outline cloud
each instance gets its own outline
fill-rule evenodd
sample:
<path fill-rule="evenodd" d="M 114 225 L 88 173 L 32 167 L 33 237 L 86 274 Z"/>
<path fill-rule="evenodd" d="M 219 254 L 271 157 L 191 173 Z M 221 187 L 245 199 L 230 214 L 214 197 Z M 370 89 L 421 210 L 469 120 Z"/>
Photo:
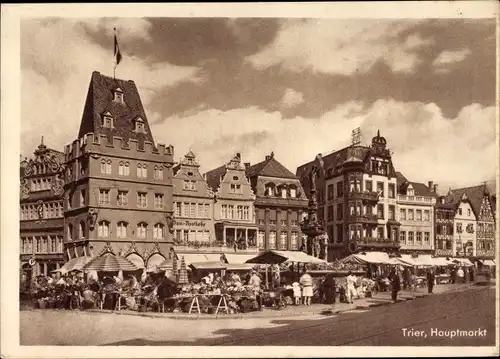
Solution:
<path fill-rule="evenodd" d="M 111 35 L 109 48 L 103 48 L 94 41 L 88 32 L 103 29 L 113 32 L 112 26 L 103 21 L 91 20 L 87 22 L 73 20 L 42 19 L 22 21 L 21 29 L 21 147 L 23 155 L 30 155 L 39 141 L 41 135 L 45 134 L 45 143 L 54 148 L 61 149 L 75 138 L 78 131 L 91 73 L 96 70 L 107 75 L 113 75 L 112 39 Z M 116 70 L 116 76 L 134 80 L 138 86 L 141 97 L 146 108 L 158 90 L 171 86 L 183 81 L 197 81 L 197 68 L 176 66 L 166 63 L 154 63 L 149 59 L 127 55 L 127 48 L 132 42 L 148 38 L 148 26 L 145 20 L 140 19 L 136 22 L 129 20 L 119 20 L 124 27 L 124 21 L 131 31 L 124 31 L 119 43 L 124 58 Z M 160 116 L 153 113 L 153 121 Z"/>
<path fill-rule="evenodd" d="M 440 108 L 433 103 L 403 102 L 387 99 L 378 101 L 366 108 L 360 102 L 349 102 L 338 106 L 331 111 L 316 119 L 308 119 L 299 117 L 283 120 L 279 112 L 267 112 L 256 107 L 243 108 L 226 111 L 209 109 L 183 116 L 173 116 L 153 126 L 152 130 L 159 142 L 172 143 L 175 147 L 175 156 L 178 161 L 190 148 L 197 154 L 203 171 L 211 170 L 225 163 L 237 152 L 241 153 L 244 162 L 256 163 L 262 161 L 265 155 L 274 150 L 276 159 L 294 173 L 297 166 L 312 160 L 318 152 L 325 154 L 349 145 L 352 128 L 361 127 L 363 144 L 369 144 L 378 129 L 387 140 L 397 170 L 415 182 L 425 182 L 432 180 L 439 184 L 441 189 L 474 184 L 490 179 L 495 173 L 495 108 L 474 104 L 464 107 L 454 119 L 444 117 Z M 168 135 L 174 133 L 175 137 Z"/>
<path fill-rule="evenodd" d="M 286 108 L 290 108 L 294 107 L 299 104 L 300 104 L 304 101 L 303 97 L 303 93 L 293 90 L 295 89 L 287 88 L 281 101 L 282 106 Z"/>
<path fill-rule="evenodd" d="M 467 57 L 472 53 L 468 48 L 464 48 L 456 51 L 444 50 L 438 55 L 433 62 L 434 67 L 436 72 L 446 73 L 452 70 L 448 67 L 463 61 Z"/>
<path fill-rule="evenodd" d="M 256 54 L 246 57 L 248 61 L 258 68 L 266 68 L 276 65 L 281 65 L 287 70 L 297 72 L 308 70 L 316 72 L 333 74 L 350 75 L 357 72 L 366 74 L 378 61 L 384 61 L 394 72 L 401 73 L 412 72 L 421 61 L 417 51 L 434 43 L 430 38 L 423 38 L 417 34 L 402 35 L 415 25 L 415 21 L 364 20 L 366 21 L 348 20 L 290 20 L 285 21 L 274 42 Z"/>

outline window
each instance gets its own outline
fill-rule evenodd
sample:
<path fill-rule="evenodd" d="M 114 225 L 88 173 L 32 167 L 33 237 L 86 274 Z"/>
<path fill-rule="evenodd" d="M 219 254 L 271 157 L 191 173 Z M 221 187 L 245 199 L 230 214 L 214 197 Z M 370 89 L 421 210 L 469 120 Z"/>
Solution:
<path fill-rule="evenodd" d="M 210 212 L 210 204 L 204 204 L 204 216 L 205 218 L 209 218 L 211 217 Z"/>
<path fill-rule="evenodd" d="M 401 231 L 400 234 L 400 240 L 401 244 L 406 244 L 406 231 Z"/>
<path fill-rule="evenodd" d="M 458 213 L 461 217 L 462 213 L 462 208 L 459 208 L 458 211 Z"/>
<path fill-rule="evenodd" d="M 120 88 L 118 88 L 113 92 L 114 96 L 114 101 L 116 102 L 123 103 L 123 93 Z"/>
<path fill-rule="evenodd" d="M 377 215 L 378 219 L 384 219 L 384 205 L 382 204 L 378 204 L 377 207 Z"/>
<path fill-rule="evenodd" d="M 414 233 L 413 231 L 409 231 L 408 234 L 408 245 L 413 245 L 414 243 Z"/>
<path fill-rule="evenodd" d="M 117 223 L 117 237 L 120 238 L 125 238 L 127 237 L 127 233 L 128 225 L 126 222 L 122 221 L 121 221 Z"/>
<path fill-rule="evenodd" d="M 110 191 L 107 189 L 99 189 L 99 204 L 102 205 L 109 205 L 110 201 L 110 199 L 109 195 Z"/>
<path fill-rule="evenodd" d="M 265 235 L 264 231 L 259 231 L 258 234 L 257 240 L 257 244 L 258 248 L 265 248 Z"/>
<path fill-rule="evenodd" d="M 424 240 L 425 244 L 430 244 L 430 233 L 428 232 L 424 232 Z"/>
<path fill-rule="evenodd" d="M 138 164 L 137 167 L 137 177 L 140 178 L 147 178 L 147 165 L 145 164 Z"/>
<path fill-rule="evenodd" d="M 416 210 L 416 220 L 418 221 L 422 221 L 422 210 Z"/>
<path fill-rule="evenodd" d="M 337 204 L 336 207 L 336 219 L 338 220 L 342 220 L 343 218 L 343 205 L 341 204 Z"/>
<path fill-rule="evenodd" d="M 85 206 L 85 194 L 86 196 L 85 190 L 81 190 L 80 193 L 80 207 Z M 51 210 L 50 212 L 52 212 Z"/>
<path fill-rule="evenodd" d="M 327 187 L 327 198 L 328 200 L 332 200 L 334 197 L 334 188 L 333 184 L 329 184 Z"/>
<path fill-rule="evenodd" d="M 272 249 L 276 249 L 276 231 L 270 231 L 269 234 L 268 248 Z"/>
<path fill-rule="evenodd" d="M 334 209 L 333 204 L 332 206 L 328 206 L 327 209 L 327 220 L 329 221 L 333 221 L 334 213 Z"/>
<path fill-rule="evenodd" d="M 164 226 L 161 224 L 155 224 L 154 226 L 153 235 L 154 239 L 163 239 L 164 237 Z"/>
<path fill-rule="evenodd" d="M 175 214 L 173 214 L 177 217 L 180 217 L 182 212 L 181 211 L 182 203 L 180 202 L 176 202 L 174 205 L 175 210 Z"/>
<path fill-rule="evenodd" d="M 372 192 L 373 190 L 373 182 L 371 181 L 365 181 L 365 191 Z"/>
<path fill-rule="evenodd" d="M 222 219 L 227 219 L 228 217 L 228 206 L 226 205 L 222 205 L 221 208 L 221 215 Z"/>
<path fill-rule="evenodd" d="M 395 207 L 394 205 L 390 205 L 389 204 L 388 209 L 389 220 L 395 220 Z"/>
<path fill-rule="evenodd" d="M 296 198 L 297 194 L 297 192 L 296 188 L 291 187 L 290 190 L 290 197 L 292 198 Z"/>
<path fill-rule="evenodd" d="M 290 249 L 293 250 L 297 250 L 299 248 L 298 245 L 298 233 L 296 232 L 292 232 L 291 234 L 291 238 Z M 333 190 L 332 191 L 333 193 Z"/>
<path fill-rule="evenodd" d="M 367 205 L 366 208 L 366 214 L 369 215 L 373 215 L 373 206 L 371 205 Z"/>
<path fill-rule="evenodd" d="M 243 215 L 243 206 L 238 205 L 237 208 L 237 219 L 242 219 Z"/>
<path fill-rule="evenodd" d="M 400 210 L 400 220 L 406 220 L 406 209 L 402 208 Z"/>
<path fill-rule="evenodd" d="M 190 210 L 189 214 L 190 218 L 196 218 L 196 210 L 197 204 L 195 203 L 190 203 Z"/>
<path fill-rule="evenodd" d="M 467 216 L 471 216 L 471 209 L 467 209 Z"/>
<path fill-rule="evenodd" d="M 281 232 L 280 235 L 280 249 L 287 249 L 287 233 L 285 232 Z"/>
<path fill-rule="evenodd" d="M 428 210 L 424 210 L 423 215 L 423 220 L 425 221 L 429 221 L 430 219 L 430 211 Z"/>
<path fill-rule="evenodd" d="M 141 118 L 137 118 L 135 122 L 135 132 L 140 133 L 145 133 L 145 125 L 142 119 Z"/>
<path fill-rule="evenodd" d="M 109 236 L 109 222 L 107 221 L 100 221 L 98 224 L 98 237 L 101 238 L 108 238 Z"/>
<path fill-rule="evenodd" d="M 417 244 L 420 244 L 421 246 L 422 242 L 422 232 L 416 232 L 416 240 Z"/>
<path fill-rule="evenodd" d="M 265 223 L 264 219 L 259 219 L 258 222 L 259 225 L 264 225 Z"/>
<path fill-rule="evenodd" d="M 154 169 L 154 178 L 157 179 L 163 179 L 163 167 L 161 167 L 155 166 Z"/>
<path fill-rule="evenodd" d="M 384 197 L 384 183 L 382 182 L 377 182 L 377 192 L 378 192 L 380 197 Z"/>
<path fill-rule="evenodd" d="M 298 226 L 298 220 L 291 220 L 291 226 L 296 227 Z"/>
<path fill-rule="evenodd" d="M 101 160 L 101 174 L 111 174 L 111 160 L 108 160 L 105 159 Z"/>
<path fill-rule="evenodd" d="M 80 222 L 79 227 L 79 234 L 78 238 L 80 239 L 85 237 L 85 226 L 84 222 Z"/>
<path fill-rule="evenodd" d="M 124 161 L 120 162 L 119 161 L 118 174 L 121 176 L 129 176 L 130 174 L 130 167 L 128 162 L 122 162 Z"/>
<path fill-rule="evenodd" d="M 147 224 L 143 222 L 142 222 L 137 225 L 137 237 L 140 238 L 146 238 L 147 236 Z"/>
<path fill-rule="evenodd" d="M 283 227 L 287 226 L 287 221 L 282 219 L 281 222 L 281 226 Z"/>
<path fill-rule="evenodd" d="M 456 226 L 456 232 L 458 233 L 462 233 L 463 229 L 462 231 L 462 223 L 457 223 Z"/>
<path fill-rule="evenodd" d="M 52 237 L 50 243 L 50 252 L 54 253 L 57 252 L 57 238 Z"/>
<path fill-rule="evenodd" d="M 159 209 L 163 209 L 164 207 L 164 198 L 163 194 L 155 194 L 155 208 Z"/>
<path fill-rule="evenodd" d="M 240 194 L 242 193 L 241 186 L 242 185 L 236 184 L 231 184 L 230 187 L 230 193 Z"/>
<path fill-rule="evenodd" d="M 127 206 L 128 204 L 128 192 L 126 191 L 118 191 L 117 202 L 119 206 Z"/>
<path fill-rule="evenodd" d="M 144 208 L 148 207 L 147 206 L 147 193 L 143 192 L 138 192 L 137 195 L 137 207 Z"/>
<path fill-rule="evenodd" d="M 269 224 L 272 225 L 276 225 L 276 220 L 269 220 Z"/>
<path fill-rule="evenodd" d="M 234 207 L 234 205 L 229 205 L 228 208 L 228 219 L 232 219 L 235 218 Z"/>
<path fill-rule="evenodd" d="M 413 221 L 414 219 L 414 210 L 412 209 L 408 209 L 408 220 L 409 220 Z"/>
<path fill-rule="evenodd" d="M 287 192 L 286 188 L 282 187 L 281 190 L 281 197 L 283 198 L 287 198 Z"/>
<path fill-rule="evenodd" d="M 384 228 L 382 227 L 377 227 L 377 238 L 382 239 L 384 238 Z"/>
<path fill-rule="evenodd" d="M 109 113 L 106 113 L 103 118 L 103 127 L 108 128 L 113 128 L 113 119 L 110 115 Z"/>
<path fill-rule="evenodd" d="M 336 193 L 337 197 L 336 195 L 337 199 L 338 197 L 342 197 L 343 195 L 343 181 L 341 181 L 337 183 Z"/>
<path fill-rule="evenodd" d="M 42 242 L 41 244 L 41 239 L 40 237 L 36 237 L 35 240 L 36 246 L 35 253 L 39 253 L 43 250 L 41 250 Z"/>
<path fill-rule="evenodd" d="M 183 185 L 183 189 L 186 190 L 196 190 L 196 181 L 184 180 Z"/>
<path fill-rule="evenodd" d="M 336 242 L 338 243 L 342 243 L 343 241 L 343 228 L 342 224 L 336 224 Z"/>
<path fill-rule="evenodd" d="M 388 185 L 388 192 L 389 198 L 395 198 L 395 185 L 391 183 L 389 184 Z"/>
<path fill-rule="evenodd" d="M 244 206 L 243 209 L 243 219 L 245 220 L 249 220 L 249 206 Z"/>

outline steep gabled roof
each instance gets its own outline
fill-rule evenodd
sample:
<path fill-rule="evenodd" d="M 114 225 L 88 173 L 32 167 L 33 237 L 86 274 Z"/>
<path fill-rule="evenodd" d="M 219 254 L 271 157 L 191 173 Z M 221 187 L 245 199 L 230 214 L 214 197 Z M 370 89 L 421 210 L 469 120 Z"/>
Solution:
<path fill-rule="evenodd" d="M 404 175 L 400 172 L 396 172 L 396 181 L 398 192 L 399 193 L 405 193 L 409 183 L 410 183 Z"/>
<path fill-rule="evenodd" d="M 223 165 L 213 170 L 209 171 L 205 174 L 207 184 L 215 193 L 219 187 L 222 177 L 225 175 L 226 171 L 226 165 Z"/>
<path fill-rule="evenodd" d="M 481 185 L 463 188 L 457 189 L 452 189 L 447 196 L 448 201 L 454 203 L 458 203 L 461 199 L 464 193 L 465 193 L 467 197 L 476 216 L 479 217 L 480 210 L 484 195 L 490 193 L 488 188 L 484 185 L 485 184 Z"/>
<path fill-rule="evenodd" d="M 427 185 L 423 183 L 414 182 L 410 182 L 413 188 L 414 188 L 415 194 L 416 196 L 433 197 L 437 197 L 437 195 L 429 189 Z"/>
<path fill-rule="evenodd" d="M 250 178 L 257 176 L 264 176 L 269 177 L 284 178 L 297 179 L 297 176 L 290 171 L 275 159 L 274 156 L 269 156 L 265 160 L 261 162 L 247 168 L 246 173 L 247 177 Z"/>
<path fill-rule="evenodd" d="M 78 136 L 79 138 L 88 133 L 105 134 L 110 138 L 114 136 L 122 137 L 126 142 L 130 139 L 135 139 L 142 143 L 146 141 L 154 143 L 154 141 L 137 87 L 133 81 L 117 79 L 103 75 L 98 72 L 93 72 L 89 86 L 81 122 Z M 103 128 L 102 123 L 102 116 L 108 111 L 113 118 L 113 128 Z M 134 120 L 140 117 L 144 121 L 145 133 L 138 133 L 134 132 L 135 126 Z M 113 91 L 119 88 L 123 94 L 123 103 L 113 101 Z"/>

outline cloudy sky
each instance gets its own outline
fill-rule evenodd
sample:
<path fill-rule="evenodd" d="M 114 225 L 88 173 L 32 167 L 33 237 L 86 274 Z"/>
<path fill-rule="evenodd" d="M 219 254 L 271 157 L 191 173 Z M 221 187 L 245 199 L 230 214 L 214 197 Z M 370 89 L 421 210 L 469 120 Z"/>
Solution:
<path fill-rule="evenodd" d="M 369 143 L 378 128 L 388 141 L 396 168 L 412 181 L 423 182 L 433 180 L 446 190 L 450 186 L 466 186 L 493 179 L 495 175 L 496 140 L 495 135 L 495 22 L 487 19 L 394 20 L 203 18 L 83 19 L 44 19 L 21 21 L 21 116 L 21 153 L 30 156 L 43 133 L 47 145 L 60 149 L 77 135 L 90 76 L 94 69 L 112 77 L 113 27 L 117 27 L 123 60 L 117 69 L 116 77 L 134 80 L 138 86 L 156 142 L 175 145 L 176 161 L 191 148 L 197 155 L 204 171 L 226 163 L 235 152 L 241 152 L 244 162 L 256 163 L 273 150 L 277 159 L 294 172 L 297 166 L 313 159 L 317 153 L 325 154 L 349 144 L 352 128 L 361 127 L 363 143 Z"/>

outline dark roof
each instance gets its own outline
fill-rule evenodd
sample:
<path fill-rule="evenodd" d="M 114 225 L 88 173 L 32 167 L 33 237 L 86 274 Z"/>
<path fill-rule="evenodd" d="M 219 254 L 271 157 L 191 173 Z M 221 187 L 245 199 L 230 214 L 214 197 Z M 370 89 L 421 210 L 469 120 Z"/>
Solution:
<path fill-rule="evenodd" d="M 275 159 L 274 156 L 269 156 L 265 160 L 250 167 L 246 169 L 246 174 L 249 179 L 256 176 L 261 176 L 281 178 L 286 178 L 297 179 L 297 176 L 290 171 Z"/>
<path fill-rule="evenodd" d="M 217 191 L 218 188 L 220 184 L 221 178 L 221 177 L 225 175 L 226 171 L 226 165 L 223 165 L 213 170 L 209 171 L 205 174 L 207 184 L 213 191 Z"/>
<path fill-rule="evenodd" d="M 400 172 L 396 172 L 396 184 L 398 189 L 398 193 L 406 193 L 406 189 L 408 184 L 410 183 L 404 175 Z"/>
<path fill-rule="evenodd" d="M 414 188 L 415 194 L 417 196 L 436 197 L 437 197 L 437 195 L 429 189 L 427 185 L 423 183 L 411 182 L 410 182 L 413 188 Z"/>
<path fill-rule="evenodd" d="M 459 203 L 464 193 L 465 193 L 467 197 L 476 216 L 478 217 L 480 212 L 481 205 L 485 194 L 489 195 L 490 194 L 489 190 L 485 184 L 481 185 L 463 188 L 457 189 L 452 189 L 446 197 L 448 202 L 453 203 Z"/>
<path fill-rule="evenodd" d="M 110 140 L 114 136 L 122 137 L 126 142 L 130 139 L 137 139 L 141 145 L 145 141 L 154 142 L 151 132 L 139 93 L 134 81 L 117 79 L 102 75 L 98 72 L 93 72 L 89 86 L 86 100 L 81 122 L 78 136 L 79 138 L 88 133 L 102 134 L 106 134 Z M 113 121 L 114 128 L 110 129 L 102 127 L 102 115 L 109 111 L 114 120 Z M 134 120 L 140 116 L 144 122 L 146 134 L 134 132 L 135 127 Z M 121 89 L 123 93 L 124 104 L 113 101 L 113 91 L 118 88 Z"/>

